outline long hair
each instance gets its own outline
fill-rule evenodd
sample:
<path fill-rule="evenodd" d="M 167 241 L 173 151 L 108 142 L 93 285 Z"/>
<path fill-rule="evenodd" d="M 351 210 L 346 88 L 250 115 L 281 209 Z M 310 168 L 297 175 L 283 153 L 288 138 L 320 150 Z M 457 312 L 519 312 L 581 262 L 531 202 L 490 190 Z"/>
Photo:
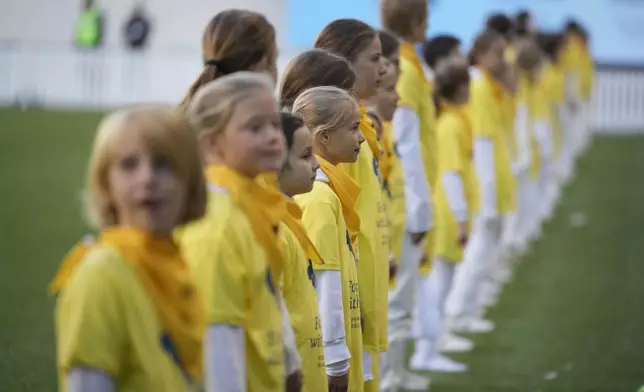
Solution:
<path fill-rule="evenodd" d="M 328 24 L 320 33 L 317 38 L 314 45 L 315 48 L 325 49 L 329 51 L 345 58 L 350 62 L 354 62 L 359 54 L 367 48 L 373 41 L 378 36 L 376 30 L 367 24 L 356 19 L 337 19 Z"/>
<path fill-rule="evenodd" d="M 219 13 L 212 18 L 207 25 L 203 34 L 202 41 L 203 70 L 189 89 L 181 104 L 183 107 L 192 98 L 200 87 L 222 76 L 236 72 L 249 70 L 265 58 L 274 63 L 277 52 L 275 38 L 275 30 L 272 24 L 261 14 L 245 10 L 231 9 Z"/>
<path fill-rule="evenodd" d="M 314 49 L 302 53 L 295 57 L 287 66 L 282 77 L 280 88 L 280 98 L 282 106 L 288 108 L 292 107 L 295 101 L 301 93 L 310 88 L 320 86 L 333 86 L 344 90 L 351 91 L 355 80 L 355 74 L 350 65 L 346 59 L 330 52 L 320 49 Z"/>

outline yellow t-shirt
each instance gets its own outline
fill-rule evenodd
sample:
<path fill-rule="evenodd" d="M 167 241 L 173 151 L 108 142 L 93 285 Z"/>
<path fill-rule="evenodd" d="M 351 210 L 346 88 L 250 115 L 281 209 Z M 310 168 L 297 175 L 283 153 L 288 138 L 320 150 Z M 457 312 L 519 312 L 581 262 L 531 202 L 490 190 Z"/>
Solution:
<path fill-rule="evenodd" d="M 294 331 L 298 350 L 302 360 L 303 387 L 302 392 L 324 392 L 328 390 L 320 318 L 315 287 L 315 278 L 311 261 L 306 256 L 295 234 L 283 223 L 280 227 L 279 237 L 284 251 L 284 267 L 282 279 L 282 291 Z"/>
<path fill-rule="evenodd" d="M 508 145 L 511 159 L 514 160 L 518 153 L 518 149 L 516 137 L 514 130 L 516 110 L 517 108 L 517 101 L 516 96 L 506 89 L 504 87 L 502 98 L 504 125 L 503 127 Z"/>
<path fill-rule="evenodd" d="M 388 216 L 391 223 L 391 234 L 390 238 L 391 242 L 391 249 L 397 261 L 399 263 L 404 235 L 406 228 L 405 185 L 404 174 L 396 146 L 391 122 L 383 122 L 383 132 L 390 136 L 384 139 L 391 143 L 390 150 L 394 152 L 392 159 L 392 168 L 388 179 L 385 185 L 385 190 Z"/>
<path fill-rule="evenodd" d="M 595 68 L 591 53 L 583 42 L 581 51 L 582 55 L 580 63 L 580 89 L 581 97 L 588 102 L 591 98 L 593 87 Z"/>
<path fill-rule="evenodd" d="M 530 173 L 531 177 L 535 179 L 539 177 L 541 165 L 541 157 L 539 151 L 539 146 L 535 132 L 534 124 L 538 121 L 550 121 L 551 117 L 551 110 L 548 97 L 548 87 L 543 73 L 540 73 L 536 81 L 531 83 L 525 75 L 519 75 L 519 84 L 518 93 L 519 101 L 525 103 L 528 109 L 528 116 L 532 155 Z"/>
<path fill-rule="evenodd" d="M 436 144 L 435 139 L 436 116 L 434 104 L 432 98 L 432 85 L 426 78 L 424 73 L 415 66 L 413 62 L 401 56 L 400 61 L 400 68 L 401 72 L 396 87 L 398 93 L 400 97 L 399 106 L 410 108 L 415 111 L 419 119 L 420 125 L 420 137 L 421 153 L 424 165 L 425 172 L 430 189 L 433 193 L 437 175 L 436 156 L 435 148 Z M 426 243 L 425 250 L 428 255 L 433 255 L 434 234 L 432 229 L 426 236 Z M 424 277 L 429 273 L 431 262 L 429 262 L 420 267 L 420 272 Z"/>
<path fill-rule="evenodd" d="M 432 86 L 426 79 L 424 74 L 415 68 L 412 62 L 401 57 L 400 62 L 400 68 L 401 72 L 397 84 L 396 88 L 400 97 L 399 106 L 410 108 L 415 111 L 418 116 L 420 123 L 420 139 L 422 156 L 424 163 L 426 175 L 430 186 L 434 184 L 436 177 L 435 148 L 435 109 L 432 99 Z"/>
<path fill-rule="evenodd" d="M 566 85 L 571 86 L 573 93 L 582 98 L 582 71 L 584 59 L 584 44 L 579 38 L 571 37 L 568 40 L 563 52 L 562 61 L 563 70 L 565 73 Z"/>
<path fill-rule="evenodd" d="M 473 137 L 487 137 L 493 142 L 494 148 L 497 210 L 501 215 L 515 209 L 514 198 L 515 181 L 511 170 L 510 149 L 504 129 L 503 100 L 503 87 L 490 76 L 483 73 L 471 81 L 470 90 L 470 99 L 468 105 L 468 109 L 473 128 Z"/>
<path fill-rule="evenodd" d="M 324 261 L 323 265 L 313 264 L 314 270 L 339 270 L 341 274 L 345 333 L 345 340 L 350 353 L 349 391 L 362 391 L 364 383 L 362 357 L 363 343 L 361 324 L 361 293 L 358 280 L 358 270 L 354 247 L 351 243 L 342 212 L 340 201 L 328 184 L 324 181 L 316 180 L 312 191 L 306 194 L 296 196 L 295 199 L 303 211 L 302 220 L 311 240 Z"/>
<path fill-rule="evenodd" d="M 172 342 L 162 330 L 156 306 L 128 263 L 116 249 L 105 246 L 96 246 L 84 259 L 75 270 L 69 282 L 58 298 L 56 309 L 57 358 L 61 391 L 66 391 L 66 373 L 74 366 L 97 369 L 110 376 L 122 392 L 158 391 L 181 392 L 197 391 L 189 383 L 180 366 L 174 359 Z"/>
<path fill-rule="evenodd" d="M 231 325 L 243 328 L 245 333 L 247 386 L 249 392 L 270 391 L 283 392 L 285 378 L 281 316 L 279 295 L 268 267 L 265 250 L 256 240 L 248 219 L 240 207 L 224 190 L 217 189 L 209 192 L 208 208 L 205 218 L 184 228 L 178 236 L 187 261 L 193 269 L 198 287 L 201 291 L 205 302 L 206 323 Z"/>
<path fill-rule="evenodd" d="M 475 202 L 474 186 L 476 185 L 472 160 L 473 154 L 469 126 L 454 110 L 459 109 L 446 109 L 439 117 L 437 124 L 437 143 L 438 173 L 439 177 L 434 195 L 434 204 L 436 208 L 435 243 L 435 255 L 454 262 L 463 261 L 463 249 L 458 242 L 458 224 L 449 206 L 444 184 L 441 178 L 448 172 L 457 172 L 461 177 L 465 199 L 470 215 L 473 209 Z"/>
<path fill-rule="evenodd" d="M 560 117 L 558 107 L 564 103 L 565 97 L 565 79 L 563 71 L 560 66 L 550 63 L 545 65 L 543 72 L 543 82 L 546 89 L 547 99 L 549 103 L 551 116 L 551 122 L 553 129 L 554 156 L 559 158 L 562 145 L 562 126 Z"/>
<path fill-rule="evenodd" d="M 363 346 L 365 350 L 374 354 L 386 351 L 388 346 L 388 328 L 389 254 L 390 250 L 389 225 L 378 164 L 369 146 L 363 146 L 360 151 L 357 162 L 350 164 L 340 164 L 341 168 L 360 185 L 361 189 L 356 205 L 356 209 L 361 220 L 360 231 L 358 238 L 358 265 L 360 288 L 361 311 L 363 322 Z"/>

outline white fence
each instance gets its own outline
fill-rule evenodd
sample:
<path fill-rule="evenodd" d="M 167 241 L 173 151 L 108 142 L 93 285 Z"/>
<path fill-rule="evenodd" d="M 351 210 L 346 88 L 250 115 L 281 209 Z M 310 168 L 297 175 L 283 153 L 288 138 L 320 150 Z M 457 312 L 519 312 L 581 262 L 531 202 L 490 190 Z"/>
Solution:
<path fill-rule="evenodd" d="M 159 51 L 136 54 L 117 50 L 103 50 L 82 53 L 72 47 L 66 48 L 33 47 L 0 43 L 0 105 L 24 104 L 51 107 L 66 107 L 98 109 L 116 107 L 135 102 L 175 103 L 179 101 L 191 83 L 202 70 L 200 52 L 191 50 Z M 600 69 L 597 73 L 590 125 L 598 132 L 644 132 L 644 70 Z M 280 59 L 281 69 L 292 56 L 284 53 Z"/>

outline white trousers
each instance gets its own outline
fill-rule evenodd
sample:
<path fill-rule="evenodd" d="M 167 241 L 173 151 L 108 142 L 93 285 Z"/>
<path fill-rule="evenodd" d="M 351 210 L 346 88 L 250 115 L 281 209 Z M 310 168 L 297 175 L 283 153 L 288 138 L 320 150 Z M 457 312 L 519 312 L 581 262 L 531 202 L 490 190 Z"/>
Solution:
<path fill-rule="evenodd" d="M 486 222 L 481 219 L 475 218 L 472 232 L 464 253 L 464 260 L 456 265 L 453 283 L 446 300 L 445 313 L 447 317 L 455 318 L 476 316 L 479 310 L 478 295 L 487 266 L 500 242 L 501 236 L 501 226 L 500 219 Z"/>
<path fill-rule="evenodd" d="M 403 240 L 403 244 L 399 263 L 397 267 L 395 288 L 389 291 L 389 314 L 388 312 L 390 341 L 391 341 L 393 336 L 408 335 L 414 310 L 414 306 L 417 299 L 417 288 L 419 277 L 419 266 L 422 255 L 422 247 L 413 245 L 409 233 L 406 233 Z"/>
<path fill-rule="evenodd" d="M 401 374 L 405 367 L 405 363 L 407 343 L 412 331 L 412 319 L 415 309 L 419 276 L 419 266 L 422 255 L 422 246 L 413 245 L 409 233 L 405 233 L 399 262 L 397 267 L 395 287 L 389 291 L 389 311 L 388 315 L 389 325 L 389 350 L 381 355 L 380 368 L 381 380 Z"/>
<path fill-rule="evenodd" d="M 418 289 L 419 299 L 414 319 L 413 332 L 414 337 L 426 340 L 432 343 L 436 343 L 443 331 L 443 322 L 445 305 L 448 295 L 452 288 L 457 264 L 440 257 L 435 257 L 429 275 L 421 280 Z M 424 301 L 420 301 L 421 297 Z"/>

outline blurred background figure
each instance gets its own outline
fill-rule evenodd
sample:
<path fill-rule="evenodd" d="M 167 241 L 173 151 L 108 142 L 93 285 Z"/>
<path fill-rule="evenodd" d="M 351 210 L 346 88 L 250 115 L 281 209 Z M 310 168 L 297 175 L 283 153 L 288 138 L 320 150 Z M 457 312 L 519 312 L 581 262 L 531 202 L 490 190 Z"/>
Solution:
<path fill-rule="evenodd" d="M 149 17 L 146 12 L 143 2 L 140 2 L 135 4 L 131 14 L 124 26 L 124 39 L 127 47 L 133 51 L 138 51 L 146 49 L 151 29 L 151 23 Z"/>
<path fill-rule="evenodd" d="M 124 60 L 124 74 L 128 76 L 122 89 L 130 92 L 133 97 L 139 97 L 143 96 L 148 88 L 149 78 L 149 57 L 147 53 L 150 36 L 152 29 L 151 17 L 148 12 L 143 1 L 137 0 L 133 7 L 130 15 L 125 22 L 123 26 L 123 40 L 126 47 L 129 51 Z"/>
<path fill-rule="evenodd" d="M 103 41 L 105 21 L 103 13 L 98 3 L 94 0 L 85 0 L 80 12 L 76 28 L 75 44 L 79 50 L 78 59 L 81 77 L 80 79 L 82 95 L 87 101 L 101 100 L 102 90 L 103 71 L 101 54 L 96 50 L 101 46 Z"/>

